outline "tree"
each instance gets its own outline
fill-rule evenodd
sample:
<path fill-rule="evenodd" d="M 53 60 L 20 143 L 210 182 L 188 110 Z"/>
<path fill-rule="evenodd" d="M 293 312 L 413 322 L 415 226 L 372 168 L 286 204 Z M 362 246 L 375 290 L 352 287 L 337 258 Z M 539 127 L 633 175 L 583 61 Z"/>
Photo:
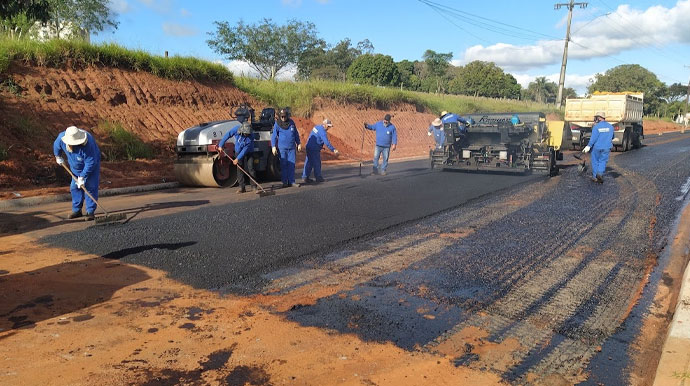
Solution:
<path fill-rule="evenodd" d="M 450 92 L 456 94 L 479 96 L 497 98 L 507 98 L 516 99 L 520 97 L 520 86 L 512 75 L 504 73 L 502 69 L 491 62 L 477 61 L 473 61 L 463 67 L 459 67 L 455 72 L 455 77 L 450 83 L 449 88 Z"/>
<path fill-rule="evenodd" d="M 419 78 L 415 73 L 415 64 L 418 62 L 412 62 L 408 60 L 404 60 L 396 63 L 397 68 L 401 78 L 401 84 L 408 89 L 415 91 L 419 89 L 421 82 Z"/>
<path fill-rule="evenodd" d="M 395 86 L 400 84 L 400 74 L 396 65 L 391 56 L 379 54 L 374 55 L 366 54 L 358 57 L 349 68 L 347 72 L 347 77 L 349 81 L 374 85 L 383 85 Z"/>
<path fill-rule="evenodd" d="M 55 30 L 57 38 L 60 38 L 62 31 L 66 28 L 81 28 L 89 32 L 97 33 L 104 30 L 109 27 L 117 28 L 118 24 L 114 19 L 116 15 L 108 6 L 110 0 L 46 0 L 50 6 L 50 24 Z"/>
<path fill-rule="evenodd" d="M 206 42 L 215 52 L 225 56 L 228 60 L 241 60 L 246 62 L 259 73 L 262 78 L 273 80 L 278 72 L 290 64 L 297 64 L 302 53 L 316 48 L 323 43 L 318 37 L 314 23 L 289 20 L 286 25 L 280 26 L 265 17 L 260 24 L 246 25 L 241 19 L 234 28 L 227 22 L 214 22 L 217 28 L 216 32 L 208 33 L 213 37 Z"/>
<path fill-rule="evenodd" d="M 34 24 L 38 21 L 45 22 L 50 19 L 50 5 L 48 0 L 15 0 L 13 1 L 7 1 L 0 3 L 0 27 L 3 33 L 7 35 L 11 38 L 20 38 L 25 35 Z"/>
<path fill-rule="evenodd" d="M 667 102 L 671 103 L 685 99 L 688 91 L 688 86 L 679 83 L 675 83 L 667 87 L 666 94 L 664 98 Z"/>
<path fill-rule="evenodd" d="M 326 47 L 325 42 L 312 49 L 308 50 L 301 54 L 298 60 L 298 77 L 301 79 L 324 79 L 345 81 L 348 68 L 356 58 L 363 53 L 360 47 L 367 49 L 374 49 L 368 39 L 358 43 L 356 48 L 352 46 L 349 38 L 345 38 L 329 49 Z"/>
<path fill-rule="evenodd" d="M 649 114 L 660 113 L 660 108 L 662 104 L 662 99 L 666 92 L 666 88 L 663 82 L 659 81 L 656 75 L 638 64 L 631 64 L 627 65 L 621 65 L 608 70 L 604 74 L 596 73 L 594 82 L 587 88 L 590 95 L 596 91 L 607 92 L 644 92 L 644 113 Z"/>
<path fill-rule="evenodd" d="M 524 95 L 525 99 L 531 100 L 540 103 L 556 103 L 558 87 L 556 83 L 548 80 L 544 77 L 537 77 L 534 81 L 529 84 Z M 566 93 L 564 89 L 564 94 Z"/>
<path fill-rule="evenodd" d="M 449 67 L 451 66 L 449 62 L 452 58 L 452 52 L 446 53 L 438 53 L 432 50 L 426 50 L 423 57 L 429 72 L 436 80 L 436 93 L 440 93 L 442 89 L 442 84 L 447 83 L 448 79 L 447 75 Z"/>

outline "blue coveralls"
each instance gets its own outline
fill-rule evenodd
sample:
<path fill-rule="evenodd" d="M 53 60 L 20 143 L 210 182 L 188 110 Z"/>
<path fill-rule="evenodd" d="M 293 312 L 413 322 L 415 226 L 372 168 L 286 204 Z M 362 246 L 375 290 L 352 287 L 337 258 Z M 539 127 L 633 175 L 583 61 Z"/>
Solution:
<path fill-rule="evenodd" d="M 464 133 L 463 134 L 467 131 L 466 126 L 469 122 L 464 118 L 456 114 L 452 113 L 445 114 L 441 119 L 444 124 L 447 123 L 458 123 L 460 133 Z"/>
<path fill-rule="evenodd" d="M 432 133 L 434 137 L 437 147 L 437 149 L 442 149 L 445 142 L 445 135 L 444 131 L 443 126 L 438 126 L 438 127 L 431 125 L 430 125 L 428 129 L 428 132 Z"/>
<path fill-rule="evenodd" d="M 329 142 L 326 129 L 321 125 L 317 125 L 312 130 L 308 138 L 306 146 L 306 156 L 302 178 L 305 179 L 310 176 L 312 169 L 314 170 L 314 175 L 317 181 L 322 179 L 321 168 L 321 160 L 320 153 L 324 144 L 329 150 L 333 151 L 336 149 Z"/>
<path fill-rule="evenodd" d="M 300 138 L 294 122 L 291 118 L 286 129 L 281 128 L 277 122 L 274 123 L 273 130 L 271 137 L 271 147 L 277 147 L 280 156 L 281 178 L 283 184 L 291 184 L 295 182 L 294 176 L 296 159 L 296 145 L 300 145 Z"/>
<path fill-rule="evenodd" d="M 225 133 L 218 144 L 218 147 L 222 148 L 229 139 L 230 137 L 234 136 L 235 142 L 235 157 L 238 161 L 239 166 L 253 176 L 254 172 L 253 165 L 254 140 L 252 135 L 247 136 L 239 134 L 238 131 L 241 125 L 237 125 Z M 245 185 L 245 177 L 244 173 L 238 170 L 238 181 L 240 188 L 244 189 Z"/>
<path fill-rule="evenodd" d="M 591 158 L 592 174 L 595 179 L 599 175 L 603 176 L 609 156 L 610 150 L 612 146 L 612 142 L 614 131 L 613 125 L 605 121 L 601 121 L 592 127 L 592 135 L 588 143 L 591 149 Z"/>
<path fill-rule="evenodd" d="M 78 146 L 71 146 L 72 152 L 67 151 L 67 146 L 62 140 L 66 132 L 62 132 L 58 136 L 53 145 L 54 154 L 57 158 L 62 150 L 65 154 L 71 170 L 76 177 L 84 177 L 85 181 L 84 187 L 97 201 L 100 175 L 100 150 L 91 134 L 87 132 L 87 140 L 86 144 Z M 77 188 L 76 182 L 73 178 L 70 185 L 70 190 L 72 198 L 72 208 L 73 212 L 81 212 L 85 200 L 86 204 L 86 210 L 87 214 L 93 214 L 97 208 L 97 204 L 90 197 L 86 196 L 82 189 Z"/>
<path fill-rule="evenodd" d="M 380 172 L 384 173 L 387 167 L 391 144 L 397 144 L 397 134 L 395 126 L 392 123 L 387 126 L 384 125 L 383 121 L 379 121 L 373 125 L 365 124 L 366 129 L 371 130 L 376 132 L 376 143 L 373 160 L 373 172 L 376 173 Z M 383 156 L 383 161 L 379 170 L 379 159 L 382 154 Z"/>

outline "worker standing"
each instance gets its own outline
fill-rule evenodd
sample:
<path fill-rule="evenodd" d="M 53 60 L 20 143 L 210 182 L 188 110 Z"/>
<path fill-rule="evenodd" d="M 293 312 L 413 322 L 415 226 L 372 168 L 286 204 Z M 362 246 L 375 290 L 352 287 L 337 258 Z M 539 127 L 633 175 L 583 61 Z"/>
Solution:
<path fill-rule="evenodd" d="M 251 123 L 249 121 L 250 114 L 248 109 L 244 107 L 240 107 L 235 111 L 236 119 L 240 123 L 224 134 L 217 146 L 219 154 L 230 137 L 234 137 L 235 157 L 233 160 L 233 164 L 241 168 L 252 177 L 254 177 L 254 141 Z M 247 192 L 245 173 L 239 170 L 237 179 L 239 186 L 238 194 Z M 254 187 L 254 182 L 251 181 L 249 191 Z"/>
<path fill-rule="evenodd" d="M 72 212 L 67 218 L 72 219 L 83 217 L 82 208 L 86 202 L 86 220 L 93 220 L 97 204 L 93 199 L 97 200 L 100 175 L 100 150 L 91 134 L 74 126 L 70 126 L 58 135 L 53 145 L 54 154 L 58 165 L 63 166 L 65 161 L 60 152 L 65 154 L 71 171 L 77 179 L 71 181 L 70 188 L 72 199 Z M 82 189 L 86 189 L 94 199 L 86 195 Z"/>
<path fill-rule="evenodd" d="M 309 183 L 314 182 L 309 177 L 313 168 L 316 182 L 324 182 L 321 171 L 321 160 L 320 153 L 324 145 L 338 156 L 339 152 L 332 145 L 328 139 L 327 131 L 333 126 L 331 121 L 329 119 L 325 119 L 321 125 L 318 125 L 313 128 L 309 136 L 305 147 L 306 149 L 306 156 L 302 178 L 304 183 Z"/>
<path fill-rule="evenodd" d="M 584 153 L 591 152 L 592 181 L 600 183 L 603 183 L 603 176 L 609 156 L 613 138 L 614 128 L 610 123 L 606 122 L 605 112 L 596 112 L 594 118 L 595 125 L 592 128 L 592 134 L 587 146 L 581 151 Z"/>
<path fill-rule="evenodd" d="M 447 112 L 448 111 L 443 111 L 440 118 L 445 127 L 447 123 L 448 124 L 457 123 L 458 127 L 458 134 L 464 134 L 468 125 L 470 124 L 468 120 L 456 114 Z"/>
<path fill-rule="evenodd" d="M 437 149 L 442 149 L 445 142 L 445 135 L 441 119 L 437 117 L 431 124 L 428 129 L 428 137 L 433 135 L 435 140 Z"/>
<path fill-rule="evenodd" d="M 274 156 L 279 154 L 280 160 L 282 187 L 291 187 L 295 180 L 294 176 L 295 172 L 296 155 L 296 151 L 301 151 L 300 137 L 294 122 L 290 117 L 289 111 L 286 107 L 279 111 L 278 118 L 274 124 L 271 140 L 272 151 Z"/>
<path fill-rule="evenodd" d="M 397 134 L 395 126 L 390 121 L 391 117 L 390 114 L 386 114 L 381 122 L 379 121 L 373 125 L 370 125 L 364 122 L 364 128 L 376 132 L 376 142 L 373 159 L 373 175 L 379 174 L 382 175 L 386 175 L 386 169 L 388 164 L 389 154 L 391 150 L 396 150 L 397 144 Z M 382 155 L 383 159 L 379 170 L 379 160 Z"/>

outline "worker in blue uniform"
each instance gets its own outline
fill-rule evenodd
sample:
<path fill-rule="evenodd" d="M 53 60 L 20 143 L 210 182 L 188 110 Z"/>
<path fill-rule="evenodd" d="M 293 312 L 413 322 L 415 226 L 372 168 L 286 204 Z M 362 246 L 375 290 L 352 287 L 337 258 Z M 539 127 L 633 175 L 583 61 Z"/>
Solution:
<path fill-rule="evenodd" d="M 294 176 L 295 172 L 296 155 L 296 151 L 301 151 L 300 137 L 294 122 L 290 117 L 288 108 L 285 108 L 280 110 L 272 131 L 271 140 L 272 151 L 274 156 L 279 155 L 280 159 L 281 175 L 281 180 L 284 188 L 291 187 L 295 180 Z"/>
<path fill-rule="evenodd" d="M 306 156 L 302 178 L 304 183 L 312 183 L 313 181 L 309 177 L 313 168 L 316 182 L 324 182 L 321 171 L 321 160 L 320 153 L 324 145 L 338 157 L 339 151 L 329 142 L 327 132 L 333 125 L 329 119 L 325 119 L 321 125 L 318 125 L 313 128 L 309 136 L 305 147 L 306 149 Z"/>
<path fill-rule="evenodd" d="M 248 120 L 249 116 L 249 111 L 245 109 L 239 108 L 236 112 L 236 119 L 240 123 L 224 134 L 217 146 L 222 157 L 221 150 L 230 137 L 234 137 L 235 156 L 233 164 L 243 169 L 252 177 L 254 177 L 254 138 L 251 124 Z M 246 192 L 246 177 L 244 172 L 238 170 L 237 175 L 237 179 L 239 186 L 238 194 Z M 253 190 L 254 184 L 252 180 L 249 186 L 249 191 Z"/>
<path fill-rule="evenodd" d="M 82 208 L 86 203 L 86 220 L 93 220 L 95 211 L 97 207 L 97 203 L 85 194 L 82 189 L 86 189 L 97 201 L 100 175 L 100 161 L 101 155 L 99 147 L 91 134 L 74 126 L 70 126 L 58 135 L 53 145 L 54 154 L 58 165 L 63 165 L 65 161 L 62 154 L 66 156 L 69 167 L 77 180 L 71 179 L 70 190 L 72 198 L 72 212 L 67 218 L 72 219 L 83 217 Z"/>
<path fill-rule="evenodd" d="M 463 117 L 456 114 L 447 112 L 448 111 L 443 111 L 440 118 L 443 124 L 444 124 L 457 123 L 458 127 L 459 133 L 463 134 L 467 131 L 467 127 L 471 124 L 468 120 Z"/>
<path fill-rule="evenodd" d="M 387 113 L 381 122 L 380 120 L 373 125 L 370 125 L 364 122 L 364 128 L 376 132 L 376 143 L 374 151 L 373 164 L 373 169 L 372 174 L 386 175 L 386 170 L 388 163 L 389 155 L 391 150 L 395 150 L 397 146 L 397 136 L 396 127 L 390 122 L 391 116 Z M 383 158 L 381 165 L 379 169 L 379 158 Z"/>
<path fill-rule="evenodd" d="M 445 135 L 443 126 L 440 118 L 436 118 L 430 125 L 428 129 L 428 136 L 434 136 L 435 141 L 437 149 L 442 149 L 445 142 Z"/>
<path fill-rule="evenodd" d="M 610 123 L 606 122 L 605 112 L 597 112 L 594 117 L 595 124 L 592 128 L 592 134 L 587 146 L 581 151 L 584 153 L 591 152 L 592 181 L 600 183 L 603 183 L 603 175 L 608 161 L 614 133 L 614 128 Z"/>

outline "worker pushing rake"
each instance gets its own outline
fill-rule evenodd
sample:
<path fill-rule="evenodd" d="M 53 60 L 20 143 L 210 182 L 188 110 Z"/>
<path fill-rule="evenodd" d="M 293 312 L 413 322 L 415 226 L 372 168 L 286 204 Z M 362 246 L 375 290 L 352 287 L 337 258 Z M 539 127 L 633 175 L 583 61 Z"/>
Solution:
<path fill-rule="evenodd" d="M 91 134 L 74 126 L 70 126 L 64 132 L 60 133 L 54 142 L 53 147 L 56 162 L 68 172 L 73 180 L 69 187 L 72 197 L 72 213 L 68 216 L 69 220 L 84 217 L 87 220 L 93 220 L 98 224 L 119 221 L 125 219 L 125 214 L 110 214 L 97 202 L 100 171 L 100 150 Z M 105 216 L 95 217 L 95 211 L 98 207 L 105 212 Z M 69 168 L 65 163 L 61 153 L 65 154 L 69 163 Z M 86 209 L 86 216 L 81 211 L 85 203 Z"/>

